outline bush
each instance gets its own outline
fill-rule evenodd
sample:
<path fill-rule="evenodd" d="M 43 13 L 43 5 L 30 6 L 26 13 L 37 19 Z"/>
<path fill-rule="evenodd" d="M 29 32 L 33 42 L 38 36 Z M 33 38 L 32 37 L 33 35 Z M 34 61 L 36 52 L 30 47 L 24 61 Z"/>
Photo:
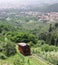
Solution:
<path fill-rule="evenodd" d="M 14 33 L 10 32 L 7 34 L 7 38 L 14 42 L 19 43 L 19 42 L 23 42 L 27 43 L 31 41 L 35 44 L 36 44 L 37 40 L 35 35 L 29 33 L 21 32 L 12 32 Z"/>
<path fill-rule="evenodd" d="M 48 53 L 47 51 L 47 60 L 55 65 L 58 65 L 58 52 L 55 52 L 53 51 Z"/>
<path fill-rule="evenodd" d="M 45 44 L 45 41 L 41 40 L 39 40 L 36 45 L 38 47 L 39 47 Z"/>
<path fill-rule="evenodd" d="M 8 41 L 5 47 L 3 48 L 5 48 L 4 52 L 6 56 L 10 56 L 15 54 L 16 52 L 16 45 L 12 42 Z"/>
<path fill-rule="evenodd" d="M 41 50 L 46 52 L 51 51 L 57 51 L 58 49 L 56 46 L 50 46 L 47 44 L 45 44 L 41 46 Z"/>
<path fill-rule="evenodd" d="M 1 53 L 0 54 L 0 59 L 6 59 L 7 58 L 5 54 Z"/>
<path fill-rule="evenodd" d="M 29 42 L 30 46 L 34 46 L 35 45 L 31 42 L 33 41 L 31 41 Z"/>
<path fill-rule="evenodd" d="M 10 41 L 7 41 L 6 43 L 5 42 L 0 42 L 0 53 L 3 53 L 1 56 L 1 57 L 4 57 L 4 55 L 6 55 L 6 56 L 11 56 L 11 55 L 14 55 L 16 53 L 16 46 L 15 43 L 12 42 Z M 3 55 L 3 54 L 5 54 Z"/>
<path fill-rule="evenodd" d="M 58 49 L 56 46 L 49 46 L 49 51 L 57 51 Z"/>
<path fill-rule="evenodd" d="M 41 46 L 41 50 L 47 52 L 49 49 L 49 45 L 47 44 L 45 44 Z"/>

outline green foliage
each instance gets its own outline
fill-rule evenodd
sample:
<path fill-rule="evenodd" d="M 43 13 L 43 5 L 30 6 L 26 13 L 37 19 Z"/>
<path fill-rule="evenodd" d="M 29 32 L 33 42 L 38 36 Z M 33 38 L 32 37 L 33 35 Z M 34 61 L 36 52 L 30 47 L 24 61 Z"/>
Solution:
<path fill-rule="evenodd" d="M 50 24 L 51 23 L 46 23 L 46 20 L 42 21 L 39 21 L 39 17 L 38 19 L 37 16 L 35 17 L 23 14 L 23 17 L 20 13 L 20 16 L 15 16 L 19 13 L 17 11 L 16 14 L 11 14 L 13 15 L 9 14 L 9 17 L 6 13 L 7 17 L 6 19 L 6 16 L 3 20 L 3 16 L 1 21 L 0 19 L 0 41 L 3 41 L 1 42 L 0 43 L 0 57 L 1 59 L 5 59 L 9 57 L 10 56 L 12 56 L 16 54 L 16 44 L 15 43 L 23 42 L 31 44 L 30 45 L 32 49 L 33 46 L 32 53 L 35 54 L 33 53 L 37 54 L 42 57 L 46 59 L 47 61 L 47 59 L 51 62 L 53 63 L 54 61 L 55 65 L 58 63 L 58 59 L 56 59 L 58 55 L 55 56 L 55 55 L 56 54 L 52 55 L 49 53 L 53 51 L 56 52 L 58 51 L 58 48 L 55 46 L 58 46 L 58 23 L 54 23 Z M 25 64 L 29 64 L 30 65 L 30 63 L 29 58 L 26 63 L 24 58 L 23 55 L 19 55 L 18 54 L 18 58 L 19 56 L 21 57 L 19 58 L 18 59 L 16 55 L 16 59 L 15 57 L 16 60 L 14 61 L 14 65 L 24 65 L 24 62 L 25 62 Z M 34 65 L 34 63 L 33 62 L 34 60 L 33 58 L 33 61 L 31 61 L 31 63 L 33 63 L 33 65 Z M 35 64 L 36 65 L 37 62 L 35 62 Z M 12 12 L 14 13 L 13 10 Z"/>
<path fill-rule="evenodd" d="M 0 59 L 6 59 L 8 57 L 6 55 L 0 52 Z"/>
<path fill-rule="evenodd" d="M 4 42 L 0 42 L 1 47 L 0 45 L 0 52 L 3 54 L 1 56 L 2 58 L 8 56 L 14 55 L 16 52 L 16 46 L 15 48 L 16 45 L 12 42 L 9 41 L 5 43 Z"/>
<path fill-rule="evenodd" d="M 37 44 L 36 45 L 37 47 L 41 47 L 44 43 L 45 45 L 45 41 L 41 40 L 38 40 Z"/>
<path fill-rule="evenodd" d="M 41 47 L 42 52 L 43 51 L 46 51 L 46 53 L 49 49 L 49 45 L 45 44 Z"/>
<path fill-rule="evenodd" d="M 47 44 L 52 45 L 53 45 L 57 46 L 58 45 L 57 40 L 58 42 L 58 30 L 57 32 L 58 28 L 56 27 L 55 29 L 55 25 L 50 24 L 50 28 L 49 26 L 48 32 L 41 33 L 39 36 L 40 41 L 41 40 L 44 40 Z"/>
<path fill-rule="evenodd" d="M 8 24 L 5 24 L 1 23 L 0 26 L 0 33 L 3 33 L 4 34 L 8 31 L 14 31 L 15 29 L 15 28 Z"/>
<path fill-rule="evenodd" d="M 29 42 L 30 46 L 34 46 L 34 45 L 31 41 Z"/>
<path fill-rule="evenodd" d="M 39 39 L 42 40 L 46 41 L 47 33 L 42 33 L 39 35 Z"/>
<path fill-rule="evenodd" d="M 16 48 L 14 43 L 13 43 L 9 41 L 9 43 L 8 41 L 5 47 L 5 52 L 6 56 L 10 56 L 15 54 L 16 53 L 16 49 L 14 48 Z"/>
<path fill-rule="evenodd" d="M 16 32 L 11 33 L 13 32 L 11 32 L 7 34 L 8 39 L 9 39 L 14 42 L 19 43 L 19 42 L 23 42 L 27 43 L 31 41 L 32 41 L 35 45 L 37 41 L 35 35 L 28 33 Z"/>
<path fill-rule="evenodd" d="M 53 31 L 52 30 L 52 24 L 50 24 L 49 32 Z"/>
<path fill-rule="evenodd" d="M 58 48 L 55 46 L 50 46 L 47 44 L 45 44 L 41 46 L 41 50 L 46 52 L 50 51 L 48 52 L 53 51 L 57 51 Z"/>
<path fill-rule="evenodd" d="M 24 65 L 22 61 L 21 62 L 19 57 L 18 60 L 17 58 L 14 62 L 14 65 Z"/>
<path fill-rule="evenodd" d="M 55 28 L 57 28 L 58 27 L 58 23 L 55 23 Z"/>

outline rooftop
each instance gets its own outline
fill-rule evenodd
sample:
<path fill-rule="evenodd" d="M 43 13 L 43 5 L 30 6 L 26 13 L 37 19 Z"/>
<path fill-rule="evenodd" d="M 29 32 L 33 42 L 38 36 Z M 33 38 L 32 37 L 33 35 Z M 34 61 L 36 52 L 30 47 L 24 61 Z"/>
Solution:
<path fill-rule="evenodd" d="M 18 43 L 18 45 L 22 46 L 26 46 L 26 43 Z"/>

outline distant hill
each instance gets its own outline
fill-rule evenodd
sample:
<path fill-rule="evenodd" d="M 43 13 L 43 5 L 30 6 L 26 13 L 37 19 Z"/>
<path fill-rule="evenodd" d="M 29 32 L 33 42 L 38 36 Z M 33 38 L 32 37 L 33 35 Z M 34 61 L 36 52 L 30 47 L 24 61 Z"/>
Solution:
<path fill-rule="evenodd" d="M 42 4 L 35 5 L 37 4 L 33 5 L 24 6 L 20 8 L 9 8 L 10 9 L 8 10 L 9 9 L 7 8 L 4 10 L 8 11 L 6 10 L 10 11 L 10 10 L 15 11 L 33 11 L 46 12 L 58 12 L 58 3 L 50 4 L 46 3 L 44 4 L 40 5 Z M 1 8 L 0 10 L 1 12 Z M 3 9 L 2 8 L 2 10 L 3 10 Z"/>
<path fill-rule="evenodd" d="M 58 12 L 58 3 L 50 5 L 43 11 L 50 12 Z"/>
<path fill-rule="evenodd" d="M 47 12 L 58 12 L 58 3 L 54 3 L 56 4 L 45 4 L 42 6 L 39 5 L 35 6 L 37 5 L 33 6 L 28 6 L 25 8 L 21 10 L 24 11 L 24 10 L 27 11 L 34 11 Z"/>

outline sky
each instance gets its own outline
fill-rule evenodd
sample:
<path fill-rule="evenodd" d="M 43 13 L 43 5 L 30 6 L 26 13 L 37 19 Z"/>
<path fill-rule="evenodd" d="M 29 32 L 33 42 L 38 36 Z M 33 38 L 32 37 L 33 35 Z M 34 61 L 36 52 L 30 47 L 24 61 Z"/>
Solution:
<path fill-rule="evenodd" d="M 22 5 L 30 5 L 43 3 L 58 3 L 58 0 L 0 0 L 0 8 L 3 7 L 1 8 L 6 7 L 18 7 Z"/>

